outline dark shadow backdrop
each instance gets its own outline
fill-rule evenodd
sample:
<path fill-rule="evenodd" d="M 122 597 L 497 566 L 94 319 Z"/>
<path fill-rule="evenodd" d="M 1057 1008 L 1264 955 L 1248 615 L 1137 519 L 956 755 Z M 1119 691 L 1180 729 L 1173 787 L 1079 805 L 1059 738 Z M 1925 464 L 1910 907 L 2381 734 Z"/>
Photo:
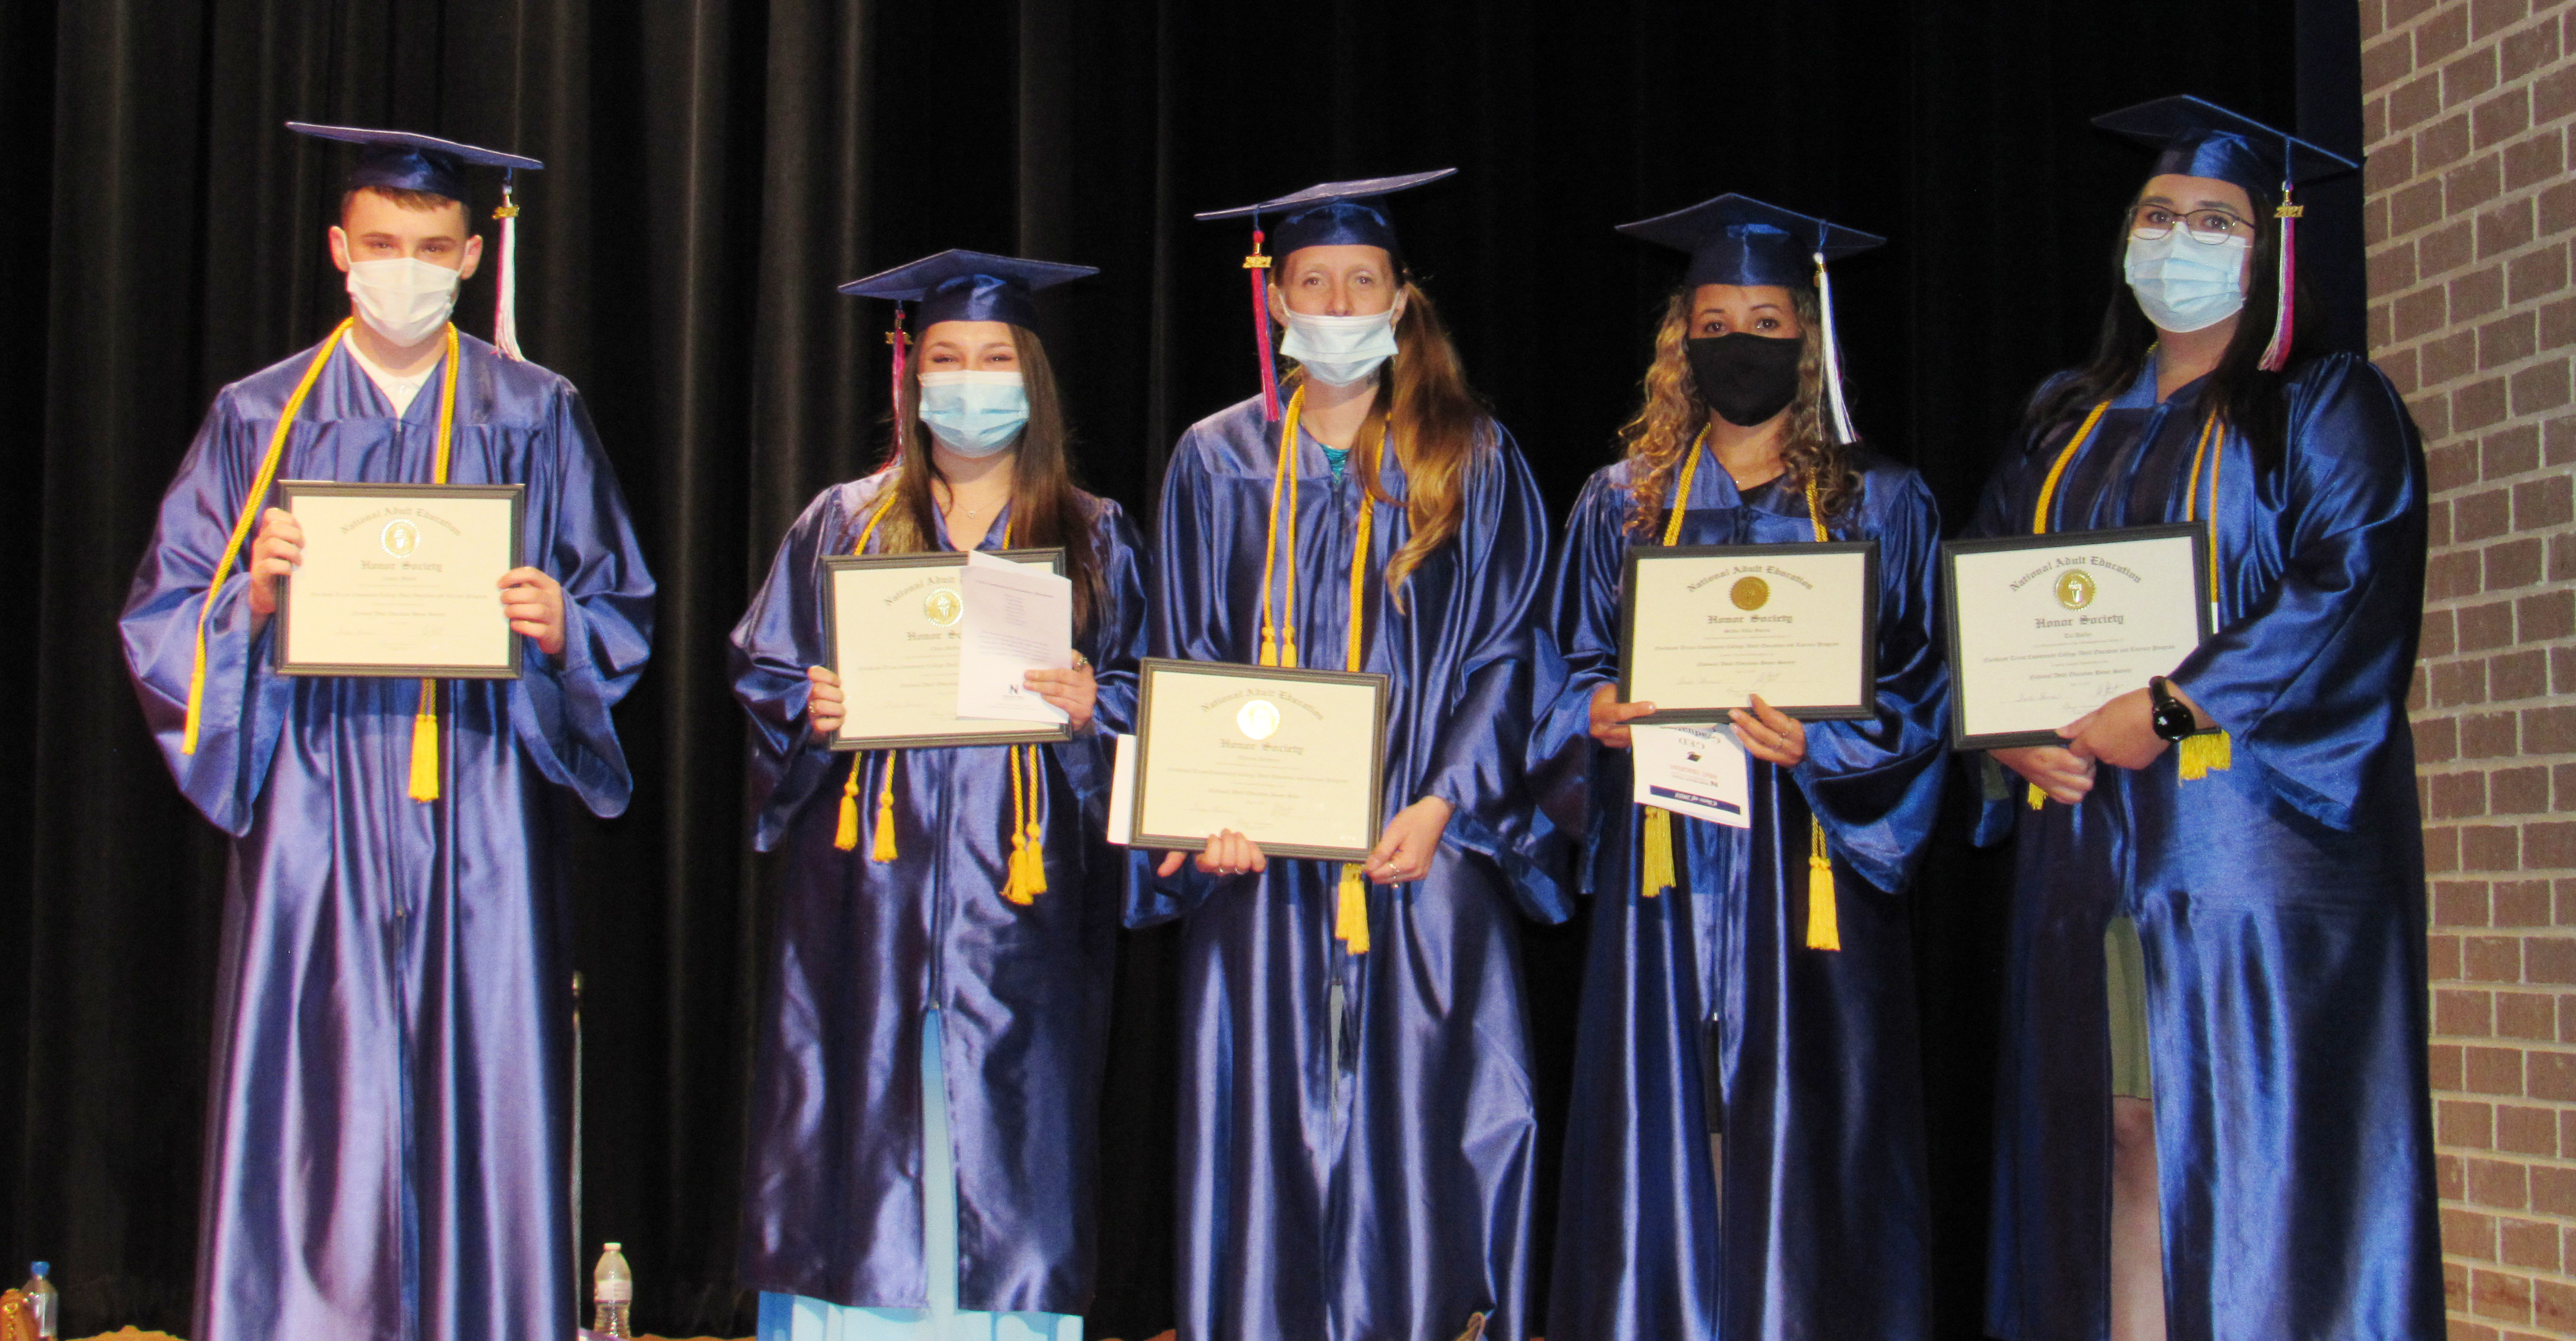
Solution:
<path fill-rule="evenodd" d="M 1238 229 L 1187 218 L 1327 179 L 1457 164 L 1461 177 L 1403 200 L 1400 222 L 1482 385 L 1561 506 L 1609 452 L 1679 260 L 1618 239 L 1609 225 L 1737 189 L 1893 237 L 1836 272 L 1861 424 L 1877 446 L 1922 468 L 1953 519 L 1964 514 L 2028 387 L 2083 350 L 2111 288 L 2114 221 L 2146 160 L 2085 126 L 2090 114 L 2170 91 L 2195 91 L 2349 148 L 2358 132 L 2358 54 L 2350 5 L 2311 0 L 1704 3 L 1320 0 L 1290 10 L 1149 0 L 897 3 L 545 0 L 0 0 L 0 305 L 32 344 L 0 362 L 0 546 L 15 628 L 0 673 L 0 1075 L 0 1262 L 52 1258 L 74 1332 L 187 1323 L 222 845 L 171 789 L 123 680 L 113 623 L 158 498 L 214 389 L 314 342 L 345 305 L 322 245 L 344 158 L 281 131 L 289 117 L 419 129 L 548 159 L 522 193 L 525 347 L 584 387 L 663 587 L 657 660 L 621 716 L 640 789 L 624 819 L 575 823 L 573 910 L 588 996 L 585 1244 L 622 1239 L 640 1277 L 638 1323 L 661 1333 L 750 1330 L 731 1272 L 749 1010 L 757 994 L 766 871 L 743 844 L 742 735 L 723 680 L 723 639 L 789 519 L 815 490 L 868 464 L 883 403 L 882 310 L 835 297 L 831 284 L 950 245 L 1098 264 L 1105 274 L 1048 297 L 1048 327 L 1095 486 L 1147 517 L 1159 463 L 1180 428 L 1251 389 Z M 1976 1334 L 1998 902 L 1993 867 L 1945 845 L 1920 891 L 1944 1336 Z M 1091 1334 L 1137 1336 L 1169 1324 L 1169 935 L 1129 938 L 1110 1102 L 1103 1276 Z M 1528 963 L 1545 1093 L 1561 1109 L 1580 927 L 1533 934 Z M 2359 331 L 2358 183 L 2311 195 L 2310 252 Z M 468 285 L 464 323 L 486 334 L 489 276 Z"/>

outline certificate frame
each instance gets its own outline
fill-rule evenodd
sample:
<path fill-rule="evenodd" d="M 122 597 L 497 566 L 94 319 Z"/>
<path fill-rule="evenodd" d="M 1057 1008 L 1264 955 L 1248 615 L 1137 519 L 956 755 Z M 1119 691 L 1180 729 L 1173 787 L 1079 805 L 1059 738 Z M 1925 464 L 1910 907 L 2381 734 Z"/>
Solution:
<path fill-rule="evenodd" d="M 1328 684 L 1365 688 L 1374 696 L 1367 727 L 1370 744 L 1364 844 L 1356 847 L 1254 838 L 1266 856 L 1344 861 L 1364 860 L 1382 834 L 1387 722 L 1390 709 L 1391 678 L 1381 673 L 1253 666 L 1236 663 L 1147 658 L 1140 660 L 1132 847 L 1194 852 L 1206 849 L 1207 834 L 1157 833 L 1148 828 L 1154 784 L 1154 705 L 1157 693 L 1172 693 L 1187 680 L 1221 680 L 1273 685 Z"/>
<path fill-rule="evenodd" d="M 1636 640 L 1640 617 L 1638 595 L 1641 569 L 1662 564 L 1721 566 L 1760 559 L 1774 566 L 1796 563 L 1801 558 L 1853 555 L 1862 557 L 1862 603 L 1856 700 L 1774 707 L 1793 718 L 1804 721 L 1871 719 L 1876 716 L 1876 657 L 1879 627 L 1879 542 L 1873 540 L 1741 545 L 1673 546 L 1629 546 L 1622 569 L 1619 639 L 1619 691 L 1622 702 L 1638 702 Z M 1696 724 L 1728 721 L 1730 711 L 1750 705 L 1661 707 L 1664 695 L 1648 694 L 1660 709 L 1633 721 L 1651 724 Z M 1749 574 L 1738 583 L 1761 581 Z"/>
<path fill-rule="evenodd" d="M 953 719 L 992 723 L 992 729 L 951 727 L 934 730 L 905 730 L 852 734 L 847 731 L 854 718 L 845 714 L 842 730 L 833 735 L 828 747 L 835 752 L 906 748 L 944 748 L 1062 742 L 1072 738 L 1069 723 L 1006 722 L 999 719 Z M 845 697 L 855 702 L 849 677 L 843 670 L 844 654 L 838 610 L 840 574 L 945 568 L 961 569 L 968 563 L 966 552 L 950 550 L 878 555 L 831 555 L 823 558 L 823 623 L 826 665 L 842 680 Z M 1060 547 L 1036 547 L 987 551 L 991 556 L 1031 565 L 1042 564 L 1059 577 L 1065 574 L 1065 551 Z"/>
<path fill-rule="evenodd" d="M 1948 733 L 1951 750 L 1961 751 L 2065 744 L 2053 728 L 1972 733 L 1967 729 L 1964 681 L 1971 664 L 1963 659 L 1957 561 L 1958 557 L 2022 551 L 2079 550 L 2114 544 L 2169 542 L 2188 546 L 2191 580 L 2189 593 L 2195 648 L 2214 634 L 2208 598 L 2209 568 L 2206 528 L 2198 523 L 2176 523 L 1945 542 L 1942 548 L 1942 610 L 1945 624 L 1944 637 L 1951 673 Z M 2130 688 L 2146 687 L 2143 675 Z M 2171 667 L 2150 674 L 2170 673 Z"/>
<path fill-rule="evenodd" d="M 522 677 L 525 638 L 508 630 L 500 608 L 498 587 L 493 588 L 493 613 L 507 631 L 505 660 L 494 663 L 348 663 L 293 659 L 297 575 L 291 575 L 278 586 L 277 632 L 274 641 L 274 670 L 289 676 L 461 680 L 512 680 Z M 520 566 L 525 550 L 525 484 L 449 484 L 283 480 L 276 485 L 279 500 L 290 513 L 298 500 L 308 498 L 382 499 L 390 502 L 409 499 L 507 500 L 509 562 L 494 578 Z"/>

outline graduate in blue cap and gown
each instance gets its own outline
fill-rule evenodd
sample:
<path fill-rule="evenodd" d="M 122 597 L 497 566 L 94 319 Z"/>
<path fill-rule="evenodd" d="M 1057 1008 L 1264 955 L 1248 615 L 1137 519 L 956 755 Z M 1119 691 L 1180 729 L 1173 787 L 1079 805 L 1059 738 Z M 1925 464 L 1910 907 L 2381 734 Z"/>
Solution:
<path fill-rule="evenodd" d="M 757 849 L 784 854 L 772 963 L 759 1018 L 740 1268 L 744 1284 L 761 1290 L 760 1341 L 1078 1341 L 1092 1291 L 1097 1108 L 1124 864 L 1103 841 L 1115 733 L 1131 729 L 1146 610 L 1135 529 L 1117 504 L 1077 489 L 1056 382 L 1036 327 L 1033 290 L 1094 273 L 1093 269 L 952 250 L 842 287 L 844 292 L 918 305 L 918 345 L 895 322 L 895 438 L 884 470 L 822 491 L 788 531 L 761 592 L 732 635 L 734 692 L 752 720 Z M 1068 669 L 1028 672 L 1028 686 L 1066 715 L 1069 741 L 833 752 L 843 718 L 869 723 L 871 704 L 847 702 L 826 641 L 830 556 L 1061 547 L 1076 607 Z"/>
<path fill-rule="evenodd" d="M 2425 905 L 2411 738 L 2405 709 L 2423 598 L 2427 490 L 2418 432 L 2389 380 L 2357 355 L 2311 353 L 2302 320 L 2317 309 L 2295 282 L 2295 184 L 2353 168 L 2349 161 L 2200 99 L 2171 97 L 2100 117 L 2097 124 L 2156 146 L 2160 155 L 2121 224 L 2123 277 L 2091 360 L 2041 386 L 1970 530 L 2002 536 L 2186 523 L 2207 535 L 2213 634 L 2167 676 L 2124 692 L 2059 730 L 2066 744 L 1997 751 L 1985 837 L 2019 831 L 1993 1219 L 1989 1329 L 2015 1341 L 2112 1338 L 2377 1341 L 2440 1335 L 2444 1325 L 2427 1079 Z"/>
<path fill-rule="evenodd" d="M 1942 771 L 1947 680 L 1935 626 L 1939 518 L 1916 472 L 1858 446 L 1844 402 L 1825 262 L 1879 245 L 1883 239 L 1732 194 L 1620 230 L 1689 253 L 1688 272 L 1664 309 L 1640 412 L 1621 430 L 1622 459 L 1592 475 L 1571 514 L 1555 577 L 1551 648 L 1562 658 L 1529 750 L 1549 819 L 1581 849 L 1579 887 L 1593 897 L 1546 1336 L 1564 1341 L 1635 1338 L 1922 1337 L 1928 1324 L 1927 1185 L 1907 886 L 1934 822 Z M 1875 541 L 1877 622 L 1868 716 L 1803 722 L 1760 699 L 1730 715 L 1750 768 L 1746 828 L 1634 804 L 1630 744 L 1655 704 L 1620 702 L 1624 563 L 1635 546 L 1808 544 Z"/>
<path fill-rule="evenodd" d="M 1197 423 L 1177 443 L 1165 479 L 1153 589 L 1155 654 L 1192 660 L 1377 672 L 1390 676 L 1382 839 L 1362 864 L 1268 857 L 1240 833 L 1211 835 L 1206 851 L 1140 864 L 1131 922 L 1183 918 L 1179 1313 L 1181 1338 L 1451 1338 L 1484 1327 L 1500 1338 L 1525 1336 L 1536 1132 L 1519 974 L 1519 917 L 1562 918 L 1558 893 L 1522 855 L 1528 812 L 1521 770 L 1549 517 L 1515 444 L 1476 402 L 1430 300 L 1408 277 L 1381 196 L 1450 175 L 1446 171 L 1323 185 L 1223 217 L 1255 216 L 1252 290 L 1264 392 Z M 1274 380 L 1268 342 L 1275 321 L 1296 371 Z"/>
<path fill-rule="evenodd" d="M 120 622 L 127 663 L 147 720 L 182 791 L 233 843 L 222 937 L 194 1331 L 201 1341 L 374 1336 L 560 1338 L 572 1320 L 566 1089 L 568 947 L 550 787 L 604 817 L 623 812 L 632 782 L 610 713 L 647 661 L 653 588 L 612 473 L 573 386 L 515 353 L 505 278 L 499 348 L 459 333 L 448 316 L 483 253 L 465 204 L 467 165 L 532 171 L 537 161 L 405 133 L 293 124 L 298 132 L 361 146 L 329 247 L 347 278 L 354 312 L 320 344 L 222 390 L 168 492 Z M 472 680 L 285 676 L 273 668 L 278 587 L 300 560 L 303 533 L 270 494 L 278 480 L 525 485 L 522 566 L 496 576 L 493 613 L 524 639 L 518 679 Z M 516 210 L 503 190 L 504 246 Z"/>

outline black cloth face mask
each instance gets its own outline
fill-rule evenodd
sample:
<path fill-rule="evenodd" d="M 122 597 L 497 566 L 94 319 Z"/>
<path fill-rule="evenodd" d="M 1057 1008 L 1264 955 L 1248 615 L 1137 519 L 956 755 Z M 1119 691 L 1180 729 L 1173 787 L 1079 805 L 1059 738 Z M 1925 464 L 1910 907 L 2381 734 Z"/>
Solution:
<path fill-rule="evenodd" d="M 1795 337 L 1776 338 L 1740 332 L 1721 336 L 1687 339 L 1686 350 L 1696 391 L 1711 410 L 1731 424 L 1752 428 L 1771 420 L 1794 400 L 1799 387 L 1799 368 L 1805 341 Z"/>

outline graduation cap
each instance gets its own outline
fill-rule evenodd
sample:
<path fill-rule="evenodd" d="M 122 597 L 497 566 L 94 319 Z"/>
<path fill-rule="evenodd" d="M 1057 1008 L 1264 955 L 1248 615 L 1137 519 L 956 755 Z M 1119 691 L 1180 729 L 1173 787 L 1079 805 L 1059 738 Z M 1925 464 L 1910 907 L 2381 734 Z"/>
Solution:
<path fill-rule="evenodd" d="M 894 347 L 893 374 L 895 421 L 903 424 L 902 387 L 910 352 L 903 303 L 919 303 L 922 328 L 943 321 L 999 321 L 1022 327 L 1035 326 L 1034 291 L 1099 273 L 1096 267 L 1038 261 L 954 248 L 837 287 L 840 294 L 893 300 L 897 305 L 895 326 L 886 338 Z"/>
<path fill-rule="evenodd" d="M 2278 371 L 2286 364 L 2293 326 L 2296 221 L 2304 210 L 2292 202 L 2293 187 L 2358 169 L 2356 161 L 2199 97 L 2180 95 L 2153 100 L 2095 117 L 2092 124 L 2153 146 L 2159 151 L 2150 176 L 2174 174 L 2222 180 L 2238 185 L 2256 202 L 2277 188 L 2281 196 L 2275 211 L 2280 227 L 2275 329 L 2259 364 L 2266 371 Z"/>
<path fill-rule="evenodd" d="M 1830 418 L 1839 443 L 1855 441 L 1843 389 L 1840 353 L 1835 331 L 1827 263 L 1883 245 L 1885 238 L 1732 193 L 1660 216 L 1617 226 L 1620 233 L 1689 253 L 1690 261 L 1683 280 L 1687 288 L 1710 284 L 1794 287 L 1813 281 L 1818 297 Z"/>
<path fill-rule="evenodd" d="M 1250 217 L 1253 222 L 1253 247 L 1243 263 L 1250 276 L 1266 420 L 1280 417 L 1276 376 L 1270 341 L 1269 316 L 1262 272 L 1272 267 L 1272 257 L 1262 251 L 1266 239 L 1281 257 L 1307 247 L 1326 245 L 1367 245 L 1383 248 L 1400 270 L 1403 254 L 1391 221 L 1379 203 L 1383 197 L 1455 175 L 1455 167 L 1423 172 L 1318 184 L 1259 204 L 1195 214 L 1200 222 Z M 1265 214 L 1276 219 L 1275 236 L 1266 237 L 1261 223 Z"/>
<path fill-rule="evenodd" d="M 545 165 L 536 159 L 412 132 L 323 125 L 289 120 L 285 127 L 304 136 L 359 145 L 358 159 L 346 182 L 350 191 L 369 188 L 426 192 L 465 202 L 467 166 L 498 168 L 503 172 L 502 201 L 493 213 L 500 225 L 494 344 L 507 356 L 525 362 L 517 337 L 515 317 L 515 222 L 519 211 L 510 195 L 516 170 L 541 171 Z"/>

